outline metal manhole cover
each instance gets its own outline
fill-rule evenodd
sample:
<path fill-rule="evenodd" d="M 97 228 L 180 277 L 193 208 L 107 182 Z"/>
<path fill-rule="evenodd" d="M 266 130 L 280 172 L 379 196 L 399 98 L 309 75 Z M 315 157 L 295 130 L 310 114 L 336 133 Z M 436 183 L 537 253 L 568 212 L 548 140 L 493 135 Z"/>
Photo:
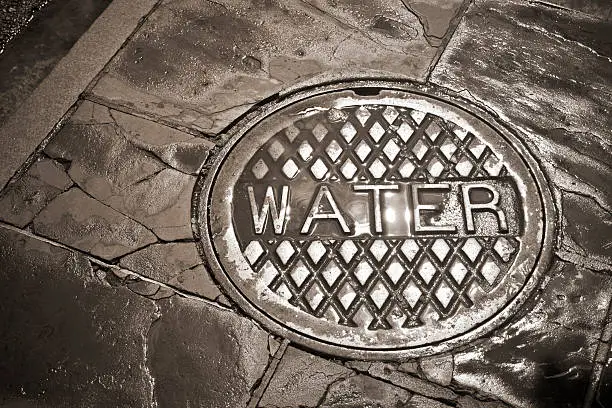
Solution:
<path fill-rule="evenodd" d="M 550 194 L 534 159 L 512 135 L 463 101 L 393 84 L 355 83 L 347 90 L 332 86 L 298 94 L 272 104 L 238 124 L 233 135 L 199 185 L 195 195 L 196 229 L 204 254 L 222 287 L 247 313 L 272 330 L 299 343 L 324 352 L 352 358 L 399 358 L 438 352 L 473 339 L 501 324 L 524 302 L 549 262 L 553 223 Z"/>

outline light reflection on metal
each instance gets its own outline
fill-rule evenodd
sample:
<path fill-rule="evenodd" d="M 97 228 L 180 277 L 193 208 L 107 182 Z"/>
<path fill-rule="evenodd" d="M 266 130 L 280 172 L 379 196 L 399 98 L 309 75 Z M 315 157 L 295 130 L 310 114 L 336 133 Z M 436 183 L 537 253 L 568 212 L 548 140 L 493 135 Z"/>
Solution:
<path fill-rule="evenodd" d="M 248 313 L 274 331 L 297 342 L 322 351 L 353 358 L 399 358 L 438 352 L 471 340 L 502 323 L 526 300 L 549 261 L 553 229 L 550 196 L 536 162 L 512 134 L 467 102 L 437 90 L 426 95 L 422 89 L 396 84 L 364 82 L 350 85 L 358 92 L 335 85 L 286 97 L 245 118 L 234 130 L 233 135 L 206 175 L 201 176 L 195 196 L 195 228 L 204 255 L 225 291 Z M 359 88 L 384 88 L 374 96 L 364 96 Z"/>

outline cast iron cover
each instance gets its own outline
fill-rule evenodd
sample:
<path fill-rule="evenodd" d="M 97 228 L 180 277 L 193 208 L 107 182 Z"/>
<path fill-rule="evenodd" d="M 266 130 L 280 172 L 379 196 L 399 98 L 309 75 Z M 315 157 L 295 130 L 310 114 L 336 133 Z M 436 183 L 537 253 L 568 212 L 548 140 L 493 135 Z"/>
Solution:
<path fill-rule="evenodd" d="M 458 98 L 433 90 L 399 84 L 363 82 L 317 88 L 273 102 L 241 121 L 216 159 L 202 176 L 195 197 L 195 228 L 204 256 L 224 290 L 247 313 L 273 331 L 296 342 L 324 352 L 352 358 L 399 358 L 434 353 L 472 340 L 501 324 L 525 301 L 549 263 L 552 231 L 551 197 L 536 161 L 515 137 L 486 114 Z"/>

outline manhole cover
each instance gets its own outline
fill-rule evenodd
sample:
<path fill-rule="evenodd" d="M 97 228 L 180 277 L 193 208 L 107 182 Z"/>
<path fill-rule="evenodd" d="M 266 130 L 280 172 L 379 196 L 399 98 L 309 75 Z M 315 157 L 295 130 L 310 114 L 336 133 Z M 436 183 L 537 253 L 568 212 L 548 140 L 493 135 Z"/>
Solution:
<path fill-rule="evenodd" d="M 196 229 L 204 253 L 218 281 L 243 310 L 274 332 L 317 350 L 350 358 L 398 358 L 438 352 L 471 340 L 501 324 L 524 302 L 549 262 L 552 231 L 551 199 L 537 164 L 517 139 L 473 107 L 453 98 L 388 84 L 356 83 L 348 89 L 331 86 L 296 95 L 266 106 L 261 112 L 242 121 L 198 187 L 195 197 Z"/>

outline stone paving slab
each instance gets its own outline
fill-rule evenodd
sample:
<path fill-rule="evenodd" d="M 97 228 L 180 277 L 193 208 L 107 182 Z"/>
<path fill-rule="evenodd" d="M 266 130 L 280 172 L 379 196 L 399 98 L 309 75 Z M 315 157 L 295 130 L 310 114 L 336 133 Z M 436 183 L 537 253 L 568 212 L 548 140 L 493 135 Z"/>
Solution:
<path fill-rule="evenodd" d="M 349 77 L 384 76 L 423 80 L 437 51 L 436 45 L 430 45 L 427 36 L 443 36 L 461 0 L 428 4 L 390 0 L 366 4 L 347 0 L 337 1 L 299 1 L 281 2 L 184 0 L 163 2 L 134 37 L 111 63 L 92 91 L 91 97 L 104 103 L 123 106 L 138 113 L 179 126 L 183 126 L 209 134 L 217 134 L 254 104 L 280 91 L 303 83 Z M 428 29 L 423 28 L 417 16 L 423 19 Z"/>
<path fill-rule="evenodd" d="M 594 17 L 537 3 L 484 1 L 471 6 L 432 74 L 433 81 L 462 93 L 514 125 L 540 159 L 554 191 L 561 230 L 556 252 L 560 259 L 553 270 L 541 301 L 546 302 L 525 317 L 533 323 L 545 316 L 552 321 L 534 332 L 512 333 L 497 347 L 490 348 L 490 353 L 478 351 L 455 356 L 458 382 L 509 395 L 532 395 L 532 401 L 508 401 L 519 406 L 581 406 L 583 397 L 588 390 L 592 361 L 600 345 L 598 341 L 610 296 L 611 195 L 610 186 L 612 146 L 610 136 L 610 90 L 612 75 L 612 51 L 609 33 L 612 27 L 600 14 Z M 513 338 L 522 338 L 526 347 L 512 346 Z M 476 374 L 468 371 L 488 365 Z M 505 346 L 513 350 L 504 357 Z M 581 311 L 586 302 L 594 302 Z M 524 389 L 511 391 L 507 387 Z M 589 11 L 598 9 L 596 3 Z"/>
<path fill-rule="evenodd" d="M 0 277 L 11 285 L 2 285 L 0 309 L 3 315 L 0 334 L 0 405 L 5 406 L 78 407 L 149 407 L 154 406 L 167 407 L 186 406 L 227 407 L 244 406 L 250 397 L 251 389 L 262 375 L 270 357 L 268 334 L 249 321 L 229 311 L 207 305 L 201 301 L 181 298 L 166 290 L 162 296 L 159 286 L 133 278 L 127 281 L 109 269 L 100 268 L 81 255 L 10 230 L 0 227 Z"/>
<path fill-rule="evenodd" d="M 508 121 L 525 134 L 524 139 L 538 155 L 555 190 L 560 223 L 563 228 L 558 253 L 561 257 L 598 269 L 611 270 L 609 217 L 612 210 L 612 184 L 608 183 L 612 175 L 612 147 L 609 131 L 612 125 L 610 90 L 612 83 L 612 44 L 609 39 L 611 24 L 582 15 L 542 6 L 529 6 L 523 3 L 489 1 L 476 4 L 468 12 L 432 75 L 434 82 L 465 93 Z"/>

